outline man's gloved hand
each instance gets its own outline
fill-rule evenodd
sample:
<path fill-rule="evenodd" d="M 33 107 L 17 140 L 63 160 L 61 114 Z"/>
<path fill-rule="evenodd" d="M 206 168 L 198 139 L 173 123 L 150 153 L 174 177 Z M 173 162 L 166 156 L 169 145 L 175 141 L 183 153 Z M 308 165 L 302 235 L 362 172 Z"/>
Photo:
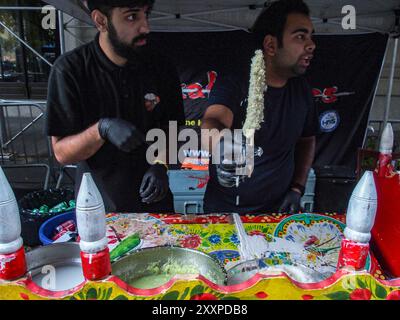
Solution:
<path fill-rule="evenodd" d="M 237 175 L 236 170 L 238 168 L 237 164 L 235 162 L 231 163 L 223 163 L 219 165 L 217 165 L 217 173 L 218 181 L 222 186 L 227 187 L 234 187 L 239 183 L 243 181 L 244 181 L 245 177 L 244 175 Z"/>
<path fill-rule="evenodd" d="M 155 164 L 150 167 L 144 175 L 140 189 L 140 195 L 143 202 L 148 204 L 160 201 L 167 195 L 169 188 L 169 183 L 166 166 L 160 164 Z"/>
<path fill-rule="evenodd" d="M 110 142 L 122 151 L 126 152 L 130 152 L 136 149 L 142 145 L 145 141 L 145 137 L 134 125 L 127 121 L 123 119 L 115 118 L 103 118 L 99 120 L 98 128 L 100 136 L 105 140 Z"/>
<path fill-rule="evenodd" d="M 280 214 L 281 213 L 285 212 L 290 213 L 299 213 L 301 210 L 300 202 L 301 198 L 302 197 L 300 193 L 291 189 L 286 193 L 286 194 L 284 199 L 279 209 Z"/>
<path fill-rule="evenodd" d="M 233 187 L 244 180 L 246 176 L 244 175 L 246 145 L 241 141 L 238 142 L 236 138 L 233 143 L 224 143 L 223 139 L 219 142 L 220 154 L 220 163 L 216 166 L 218 182 L 225 187 Z M 243 169 L 242 172 L 243 174 L 238 174 L 238 169 Z"/>

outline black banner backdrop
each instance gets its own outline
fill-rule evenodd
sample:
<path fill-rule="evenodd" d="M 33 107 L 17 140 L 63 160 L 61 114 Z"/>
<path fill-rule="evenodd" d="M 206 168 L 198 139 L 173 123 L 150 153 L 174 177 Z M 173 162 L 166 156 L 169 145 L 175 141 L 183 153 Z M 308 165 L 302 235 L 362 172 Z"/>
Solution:
<path fill-rule="evenodd" d="M 366 129 L 373 98 L 383 60 L 388 37 L 379 33 L 346 36 L 328 35 L 316 37 L 317 47 L 312 65 L 307 75 L 310 84 L 314 89 L 314 95 L 320 115 L 320 123 L 321 133 L 318 138 L 315 165 L 340 165 L 355 168 L 357 148 L 361 147 Z"/>
<path fill-rule="evenodd" d="M 317 148 L 314 166 L 343 166 L 355 170 L 357 148 L 361 147 L 376 86 L 383 59 L 388 37 L 377 33 L 354 35 L 316 35 L 314 39 L 317 45 L 315 56 L 306 77 L 313 89 L 313 94 L 319 111 L 320 133 L 317 138 Z M 250 62 L 255 50 L 255 46 L 249 33 L 239 31 L 206 33 L 152 33 L 150 47 L 160 51 L 169 57 L 176 66 L 181 79 L 187 127 L 199 128 L 210 91 L 220 75 L 234 72 L 247 78 L 250 68 Z"/>
<path fill-rule="evenodd" d="M 245 76 L 250 70 L 250 60 L 255 50 L 248 32 L 238 32 L 231 32 L 169 33 L 152 33 L 150 45 L 154 45 L 157 50 L 161 49 L 163 54 L 168 56 L 176 66 L 182 82 L 182 90 L 185 108 L 186 120 L 200 120 L 207 105 L 207 101 L 210 91 L 217 77 L 225 73 L 239 72 Z M 186 121 L 189 126 L 197 126 L 199 121 Z"/>

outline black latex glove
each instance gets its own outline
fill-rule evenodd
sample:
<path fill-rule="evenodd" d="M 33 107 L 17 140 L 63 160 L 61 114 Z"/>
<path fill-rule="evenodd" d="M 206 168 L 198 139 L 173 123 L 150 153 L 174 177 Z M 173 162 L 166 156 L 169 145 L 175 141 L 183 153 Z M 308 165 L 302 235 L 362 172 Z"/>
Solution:
<path fill-rule="evenodd" d="M 302 197 L 300 193 L 293 190 L 289 190 L 286 194 L 284 199 L 279 209 L 280 214 L 281 213 L 285 212 L 290 213 L 299 213 L 301 210 L 300 202 L 301 198 Z"/>
<path fill-rule="evenodd" d="M 156 164 L 151 166 L 145 174 L 143 178 L 142 183 L 140 189 L 140 195 L 143 202 L 148 204 L 160 201 L 167 195 L 169 188 L 169 183 L 166 166 L 160 164 Z"/>
<path fill-rule="evenodd" d="M 122 151 L 126 152 L 130 152 L 138 148 L 145 142 L 145 138 L 143 134 L 131 123 L 125 120 L 117 118 L 101 118 L 98 127 L 100 135 L 104 140 L 108 141 Z"/>
<path fill-rule="evenodd" d="M 243 181 L 244 181 L 245 177 L 244 175 L 237 175 L 236 170 L 238 167 L 234 161 L 232 164 L 223 164 L 217 165 L 217 175 L 218 181 L 222 186 L 227 187 L 235 187 L 237 184 L 237 179 L 239 183 Z"/>
<path fill-rule="evenodd" d="M 238 174 L 237 169 L 243 169 L 245 165 L 245 144 L 240 142 L 236 142 L 232 144 L 224 144 L 223 140 L 219 143 L 220 153 L 220 163 L 216 166 L 218 182 L 225 187 L 233 187 L 237 185 L 237 179 L 238 183 L 243 182 L 246 176 L 242 174 Z M 234 153 L 236 156 L 240 156 L 240 159 L 235 159 Z M 239 163 L 235 161 L 239 160 Z"/>

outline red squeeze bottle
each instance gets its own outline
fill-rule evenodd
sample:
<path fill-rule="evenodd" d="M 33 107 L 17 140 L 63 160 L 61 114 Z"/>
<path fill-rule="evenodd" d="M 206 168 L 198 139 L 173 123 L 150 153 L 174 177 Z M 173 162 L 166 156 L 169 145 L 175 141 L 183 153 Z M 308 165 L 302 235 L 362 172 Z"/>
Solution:
<path fill-rule="evenodd" d="M 395 172 L 391 164 L 392 159 L 393 137 L 392 125 L 388 123 L 383 132 L 381 140 L 379 160 L 377 168 L 374 174 L 378 200 L 377 213 L 374 226 L 372 230 L 372 241 L 371 246 L 375 255 L 385 272 L 394 277 L 400 277 L 400 252 L 399 248 L 400 238 L 400 179 L 399 174 Z"/>

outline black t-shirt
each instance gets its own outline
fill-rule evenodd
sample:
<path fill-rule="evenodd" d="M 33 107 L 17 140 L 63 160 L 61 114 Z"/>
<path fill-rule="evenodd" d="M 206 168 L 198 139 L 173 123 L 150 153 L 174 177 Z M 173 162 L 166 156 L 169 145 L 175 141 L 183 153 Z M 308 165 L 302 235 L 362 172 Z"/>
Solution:
<path fill-rule="evenodd" d="M 255 152 L 262 155 L 254 155 L 254 169 L 251 178 L 246 178 L 238 187 L 228 188 L 223 187 L 218 183 L 215 165 L 210 166 L 210 180 L 207 187 L 205 197 L 205 212 L 227 212 L 250 213 L 272 211 L 277 210 L 291 183 L 294 172 L 294 152 L 296 143 L 300 137 L 308 137 L 316 135 L 318 131 L 318 118 L 316 108 L 313 102 L 312 91 L 304 78 L 291 78 L 283 88 L 277 88 L 269 87 L 265 95 L 264 121 L 261 125 L 261 129 L 256 131 L 255 138 Z M 248 93 L 248 82 L 239 82 L 231 78 L 221 78 L 213 88 L 209 101 L 209 105 L 218 104 L 224 105 L 231 109 L 234 115 L 233 129 L 242 129 L 245 120 L 247 104 L 246 98 Z M 236 199 L 239 194 L 239 206 L 236 206 Z"/>
<path fill-rule="evenodd" d="M 169 121 L 178 121 L 178 125 L 182 125 L 184 121 L 184 115 L 182 97 L 179 80 L 175 68 L 161 56 L 153 52 L 147 52 L 136 64 L 130 63 L 123 67 L 119 67 L 109 60 L 102 50 L 99 44 L 99 34 L 94 41 L 65 54 L 58 58 L 50 74 L 46 118 L 46 130 L 48 135 L 62 137 L 80 133 L 99 121 L 100 118 L 109 117 L 121 118 L 129 121 L 144 133 L 153 128 L 160 128 L 167 129 Z M 172 195 L 169 193 L 168 202 L 153 206 L 142 204 L 139 194 L 139 190 L 142 179 L 149 166 L 146 160 L 146 150 L 145 146 L 131 153 L 124 153 L 107 141 L 98 152 L 90 158 L 78 164 L 76 187 L 79 188 L 82 172 L 91 172 L 94 179 L 102 195 L 107 211 L 130 212 L 139 212 L 165 209 L 169 211 L 172 207 Z M 144 104 L 144 95 L 152 93 L 161 99 L 153 111 L 147 111 Z"/>

